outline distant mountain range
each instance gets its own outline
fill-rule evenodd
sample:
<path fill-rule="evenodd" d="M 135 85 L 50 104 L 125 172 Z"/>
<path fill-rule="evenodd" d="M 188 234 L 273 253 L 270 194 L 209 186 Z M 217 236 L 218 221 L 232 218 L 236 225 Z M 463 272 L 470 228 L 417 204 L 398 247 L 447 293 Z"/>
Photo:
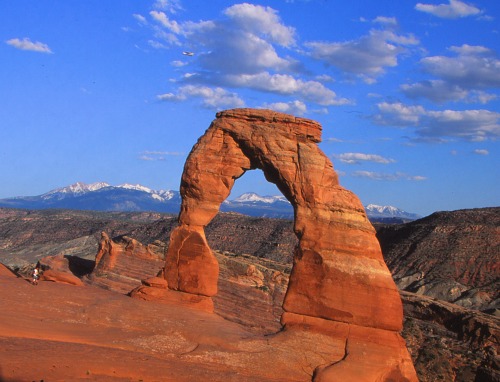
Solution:
<path fill-rule="evenodd" d="M 63 209 L 109 211 L 153 211 L 165 213 L 179 213 L 181 198 L 178 191 L 166 190 L 153 190 L 147 187 L 140 185 L 125 184 L 117 186 L 113 186 L 103 182 L 88 184 L 78 182 L 72 185 L 56 189 L 38 196 L 24 196 L 0 199 L 0 207 L 28 209 Z M 221 206 L 221 212 L 235 212 L 251 216 L 275 218 L 293 218 L 293 208 L 286 198 L 282 196 L 260 196 L 254 193 L 245 193 L 233 200 L 226 200 Z M 409 213 L 392 206 L 381 206 L 370 204 L 365 207 L 369 218 L 373 222 L 390 222 L 399 223 L 414 220 L 421 217 L 417 214 Z"/>

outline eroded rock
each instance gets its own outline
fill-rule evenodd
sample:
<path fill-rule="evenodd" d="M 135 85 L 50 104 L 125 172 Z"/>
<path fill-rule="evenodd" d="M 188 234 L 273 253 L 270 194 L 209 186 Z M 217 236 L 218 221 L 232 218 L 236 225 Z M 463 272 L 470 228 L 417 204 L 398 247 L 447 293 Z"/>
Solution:
<path fill-rule="evenodd" d="M 293 267 L 283 307 L 287 313 L 281 319 L 285 326 L 297 326 L 297 322 L 307 321 L 307 326 L 322 329 L 340 323 L 363 329 L 365 334 L 373 330 L 385 333 L 381 338 L 392 338 L 391 345 L 377 342 L 372 350 L 380 349 L 385 345 L 389 350 L 378 354 L 387 354 L 384 369 L 372 370 L 364 377 L 398 381 L 416 381 L 416 375 L 404 343 L 398 333 L 402 328 L 402 304 L 395 284 L 384 262 L 377 238 L 360 201 L 353 193 L 341 187 L 331 162 L 317 145 L 321 138 L 321 126 L 313 121 L 267 110 L 235 109 L 218 113 L 215 120 L 193 148 L 186 162 L 181 182 L 182 203 L 178 226 L 171 234 L 164 273 L 170 289 L 207 297 L 216 295 L 219 265 L 206 240 L 204 228 L 217 214 L 221 204 L 229 195 L 235 181 L 248 170 L 261 169 L 267 180 L 275 184 L 295 208 L 294 232 L 300 240 L 294 254 Z M 318 381 L 333 380 L 331 376 L 341 370 L 343 376 L 353 372 L 355 364 L 348 360 L 321 368 L 315 377 Z M 355 340 L 353 353 L 362 352 L 362 341 Z"/>

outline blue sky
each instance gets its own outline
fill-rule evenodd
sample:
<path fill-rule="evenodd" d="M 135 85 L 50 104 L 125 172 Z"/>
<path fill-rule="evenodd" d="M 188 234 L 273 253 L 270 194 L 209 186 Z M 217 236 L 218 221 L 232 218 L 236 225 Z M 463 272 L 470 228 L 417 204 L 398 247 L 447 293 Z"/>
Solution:
<path fill-rule="evenodd" d="M 240 107 L 268 108 L 316 120 L 323 125 L 322 150 L 331 158 L 343 186 L 355 192 L 364 203 L 391 205 L 424 215 L 437 211 L 500 205 L 499 154 L 500 122 L 500 1 L 421 0 L 417 1 L 368 0 L 352 2 L 325 0 L 254 1 L 248 3 L 218 0 L 205 1 L 183 0 L 138 1 L 128 0 L 18 0 L 0 2 L 0 198 L 35 195 L 77 182 L 138 183 L 154 189 L 178 189 L 184 161 L 198 137 L 202 135 L 219 110 Z M 249 172 L 236 182 L 232 197 L 250 191 L 269 196 L 280 192 L 257 171 Z"/>

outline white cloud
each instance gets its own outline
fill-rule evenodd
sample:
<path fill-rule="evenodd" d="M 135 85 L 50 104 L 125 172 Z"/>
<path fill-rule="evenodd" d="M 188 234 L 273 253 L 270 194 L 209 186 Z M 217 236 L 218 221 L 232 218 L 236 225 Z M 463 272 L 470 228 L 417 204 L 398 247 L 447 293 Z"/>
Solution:
<path fill-rule="evenodd" d="M 482 141 L 488 139 L 495 139 L 500 137 L 500 113 L 482 109 L 476 110 L 455 110 L 429 111 L 420 106 L 408 106 L 401 103 L 391 103 L 383 102 L 376 105 L 380 112 L 373 116 L 373 120 L 376 124 L 403 127 L 411 126 L 415 128 L 416 133 L 420 138 L 430 140 L 437 140 L 447 137 L 458 138 L 470 141 Z"/>
<path fill-rule="evenodd" d="M 188 63 L 183 61 L 177 60 L 175 60 L 170 63 L 170 64 L 175 67 L 182 67 L 188 65 Z"/>
<path fill-rule="evenodd" d="M 447 18 L 452 19 L 465 17 L 469 16 L 478 15 L 482 12 L 480 9 L 474 6 L 458 0 L 449 0 L 449 4 L 441 4 L 437 5 L 429 4 L 417 3 L 415 7 L 416 10 L 428 13 L 441 18 Z"/>
<path fill-rule="evenodd" d="M 444 56 L 432 56 L 424 58 L 420 61 L 423 71 L 438 78 L 438 79 L 427 80 L 412 84 L 403 84 L 400 89 L 410 98 L 426 98 L 434 102 L 459 101 L 486 103 L 497 98 L 495 94 L 486 93 L 480 89 L 496 88 L 500 87 L 500 61 L 495 55 L 493 51 L 483 46 L 474 46 L 465 44 L 461 46 L 453 46 L 448 49 L 458 55 L 452 57 Z"/>
<path fill-rule="evenodd" d="M 20 38 L 14 38 L 6 41 L 7 44 L 21 50 L 25 50 L 43 53 L 53 53 L 47 44 L 39 42 L 33 42 L 28 38 L 18 39 Z"/>
<path fill-rule="evenodd" d="M 170 31 L 178 35 L 181 31 L 181 29 L 178 23 L 174 20 L 170 20 L 166 14 L 163 12 L 154 10 L 150 12 L 150 16 L 164 27 Z"/>
<path fill-rule="evenodd" d="M 451 84 L 442 80 L 427 80 L 412 84 L 404 84 L 400 87 L 404 94 L 410 98 L 426 98 L 437 103 L 441 103 L 452 100 L 453 101 L 462 100 L 468 96 L 469 92 L 457 85 Z"/>
<path fill-rule="evenodd" d="M 338 138 L 335 137 L 332 137 L 324 139 L 325 142 L 329 142 L 338 143 L 344 142 L 344 141 Z"/>
<path fill-rule="evenodd" d="M 217 30 L 210 36 L 205 34 L 204 39 L 210 39 L 206 44 L 211 50 L 200 57 L 199 62 L 204 70 L 210 70 L 213 74 L 218 72 L 236 74 L 255 74 L 265 70 L 288 70 L 292 68 L 293 63 L 286 59 L 280 58 L 272 44 L 258 36 L 251 34 L 244 34 L 239 31 L 232 30 L 224 31 Z"/>
<path fill-rule="evenodd" d="M 277 11 L 269 7 L 260 6 L 247 3 L 233 5 L 226 9 L 224 13 L 237 25 L 238 29 L 245 31 L 253 35 L 265 35 L 269 37 L 271 41 L 282 46 L 288 47 L 295 44 L 295 29 L 282 24 Z"/>
<path fill-rule="evenodd" d="M 405 36 L 396 34 L 394 32 L 386 30 L 371 30 L 369 34 L 358 39 L 345 42 L 309 42 L 305 44 L 311 51 L 311 56 L 330 65 L 337 67 L 348 73 L 353 73 L 362 77 L 367 83 L 374 82 L 376 78 L 385 72 L 385 68 L 398 66 L 398 56 L 407 51 L 406 47 L 419 44 L 419 40 L 412 35 Z"/>
<path fill-rule="evenodd" d="M 392 173 L 382 173 L 367 171 L 356 171 L 351 174 L 356 177 L 362 177 L 380 181 L 394 181 L 404 179 L 402 180 L 418 181 L 422 181 L 427 179 L 426 177 L 418 175 L 416 176 L 409 175 L 401 172 Z"/>
<path fill-rule="evenodd" d="M 275 93 L 286 95 L 300 95 L 305 100 L 326 106 L 350 104 L 352 102 L 347 99 L 338 97 L 335 92 L 327 88 L 319 82 L 315 81 L 305 81 L 286 74 L 271 74 L 267 72 L 262 72 L 257 74 L 252 74 L 230 75 L 225 77 L 225 82 L 230 85 L 236 87 L 243 87 Z"/>
<path fill-rule="evenodd" d="M 489 155 L 489 151 L 485 149 L 475 149 L 473 152 L 478 155 L 485 155 L 483 156 Z"/>
<path fill-rule="evenodd" d="M 219 87 L 215 88 L 211 88 L 206 86 L 201 86 L 187 85 L 178 89 L 177 94 L 171 93 L 162 94 L 157 96 L 157 99 L 161 101 L 170 101 L 172 102 L 185 101 L 192 98 L 201 98 L 203 107 L 217 110 L 229 108 L 244 107 L 244 102 L 235 93 L 231 93 L 226 90 Z"/>
<path fill-rule="evenodd" d="M 167 156 L 185 156 L 186 154 L 182 152 L 159 151 L 158 151 L 145 151 L 141 153 L 140 154 L 138 158 L 139 160 L 148 161 L 165 161 Z"/>
<path fill-rule="evenodd" d="M 243 88 L 255 91 L 272 93 L 295 98 L 280 102 L 277 107 L 292 109 L 291 105 L 295 105 L 295 110 L 299 113 L 303 109 L 293 102 L 313 103 L 323 106 L 335 106 L 353 103 L 349 100 L 340 96 L 320 82 L 301 78 L 302 64 L 288 56 L 282 55 L 282 51 L 296 46 L 295 29 L 283 23 L 277 11 L 269 7 L 244 3 L 230 6 L 224 10 L 222 19 L 194 22 L 190 21 L 178 22 L 161 10 L 154 10 L 149 13 L 157 22 L 154 26 L 155 35 L 159 44 L 149 43 L 153 47 L 164 48 L 173 44 L 186 46 L 196 54 L 190 61 L 190 71 L 189 76 L 181 74 L 177 80 L 177 84 L 188 84 L 194 88 L 185 87 L 168 92 L 160 97 L 170 100 L 186 100 L 191 97 L 202 97 L 198 92 L 187 93 L 186 89 L 204 89 Z M 232 93 L 228 93 L 223 97 L 218 93 L 214 104 L 219 105 L 223 98 L 229 104 L 242 105 L 243 101 Z M 322 76 L 323 81 L 332 81 L 332 77 Z M 231 103 L 227 100 L 228 94 L 233 94 Z M 205 104 L 211 104 L 207 97 L 203 97 Z M 177 68 L 181 68 L 180 61 L 176 61 Z"/>
<path fill-rule="evenodd" d="M 132 15 L 139 23 L 143 24 L 147 24 L 147 20 L 146 19 L 143 15 L 138 14 L 134 14 Z"/>
<path fill-rule="evenodd" d="M 314 78 L 318 81 L 323 82 L 333 82 L 334 80 L 335 79 L 331 76 L 326 74 L 320 74 L 322 75 L 318 75 Z"/>
<path fill-rule="evenodd" d="M 421 136 L 436 137 L 456 137 L 473 141 L 482 141 L 491 138 L 500 137 L 500 113 L 483 110 L 465 110 L 461 111 L 447 110 L 442 111 L 427 111 L 424 122 L 426 126 L 419 127 L 418 132 Z"/>
<path fill-rule="evenodd" d="M 420 62 L 425 72 L 436 76 L 451 83 L 456 84 L 465 88 L 491 88 L 500 86 L 500 60 L 496 58 L 491 50 L 480 46 L 474 46 L 464 45 L 460 47 L 452 47 L 449 49 L 459 54 L 455 57 L 439 56 L 434 56 L 423 58 Z"/>
<path fill-rule="evenodd" d="M 297 101 L 284 102 L 280 102 L 268 104 L 263 104 L 263 108 L 294 115 L 300 115 L 298 116 L 304 115 L 307 111 L 307 106 L 303 102 L 296 100 Z"/>
<path fill-rule="evenodd" d="M 374 116 L 374 121 L 378 124 L 402 127 L 409 126 L 415 126 L 420 122 L 421 116 L 425 114 L 425 109 L 421 106 L 408 106 L 398 102 L 392 103 L 382 102 L 377 104 L 379 111 L 379 113 Z"/>
<path fill-rule="evenodd" d="M 140 160 L 147 161 L 164 160 L 166 159 L 164 158 L 156 158 L 151 156 L 145 155 L 140 155 L 138 159 Z"/>
<path fill-rule="evenodd" d="M 177 11 L 182 10 L 182 7 L 179 0 L 156 0 L 154 4 L 153 5 L 154 8 L 163 10 L 173 14 L 177 13 Z"/>
<path fill-rule="evenodd" d="M 186 154 L 182 152 L 161 151 L 144 151 L 143 154 L 148 155 L 154 155 L 173 156 L 182 156 Z"/>
<path fill-rule="evenodd" d="M 358 164 L 362 162 L 372 162 L 384 164 L 394 163 L 395 161 L 394 159 L 388 158 L 375 154 L 353 153 L 345 153 L 336 155 L 333 156 L 341 161 L 341 162 L 349 164 Z"/>
<path fill-rule="evenodd" d="M 494 52 L 490 49 L 482 46 L 477 46 L 465 44 L 461 45 L 463 46 L 452 46 L 448 49 L 450 50 L 457 53 L 461 55 L 474 55 L 491 54 Z"/>
<path fill-rule="evenodd" d="M 392 26 L 397 26 L 398 24 L 397 19 L 394 17 L 377 16 L 373 21 L 374 23 L 378 23 L 383 25 Z"/>
<path fill-rule="evenodd" d="M 166 45 L 159 42 L 155 40 L 148 40 L 148 45 L 152 47 L 152 48 L 159 49 L 167 49 L 170 48 Z"/>

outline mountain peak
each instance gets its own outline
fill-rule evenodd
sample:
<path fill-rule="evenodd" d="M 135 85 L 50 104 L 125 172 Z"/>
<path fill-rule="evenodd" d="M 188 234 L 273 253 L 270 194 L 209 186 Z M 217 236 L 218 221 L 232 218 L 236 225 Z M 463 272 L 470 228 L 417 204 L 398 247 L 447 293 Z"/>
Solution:
<path fill-rule="evenodd" d="M 52 190 L 40 196 L 45 199 L 49 199 L 55 196 L 66 195 L 78 195 L 83 194 L 89 192 L 96 191 L 102 188 L 111 186 L 107 183 L 103 182 L 97 182 L 89 184 L 86 184 L 82 182 L 77 182 L 72 185 Z"/>
<path fill-rule="evenodd" d="M 405 218 L 414 220 L 420 218 L 421 216 L 417 214 L 407 212 L 398 208 L 391 206 L 383 206 L 375 204 L 369 204 L 365 206 L 368 215 L 374 217 L 394 217 Z"/>
<path fill-rule="evenodd" d="M 133 184 L 125 183 L 118 186 L 112 186 L 105 182 L 99 182 L 88 184 L 77 182 L 72 185 L 52 190 L 42 195 L 31 197 L 18 197 L 0 200 L 0 207 L 30 208 L 34 209 L 55 208 L 62 208 L 92 210 L 137 211 L 152 211 L 178 213 L 181 202 L 180 192 L 170 190 L 154 190 L 139 184 Z M 283 195 L 267 196 L 261 196 L 254 192 L 247 192 L 234 199 L 224 201 L 221 207 L 221 211 L 228 212 L 237 212 L 251 216 L 289 218 L 293 218 L 294 211 L 290 203 Z M 385 219 L 414 220 L 422 217 L 416 214 L 409 213 L 392 206 L 383 206 L 375 204 L 369 204 L 364 207 L 369 219 Z M 91 195 L 94 191 L 100 191 L 99 193 Z"/>
<path fill-rule="evenodd" d="M 235 199 L 234 198 L 233 202 L 242 203 L 274 203 L 279 201 L 288 203 L 288 201 L 285 197 L 281 195 L 275 196 L 261 196 L 253 192 L 249 192 L 241 195 Z"/>
<path fill-rule="evenodd" d="M 125 189 L 141 191 L 148 193 L 153 193 L 155 192 L 151 189 L 147 187 L 137 184 L 134 185 L 132 184 L 125 183 L 116 187 Z"/>

